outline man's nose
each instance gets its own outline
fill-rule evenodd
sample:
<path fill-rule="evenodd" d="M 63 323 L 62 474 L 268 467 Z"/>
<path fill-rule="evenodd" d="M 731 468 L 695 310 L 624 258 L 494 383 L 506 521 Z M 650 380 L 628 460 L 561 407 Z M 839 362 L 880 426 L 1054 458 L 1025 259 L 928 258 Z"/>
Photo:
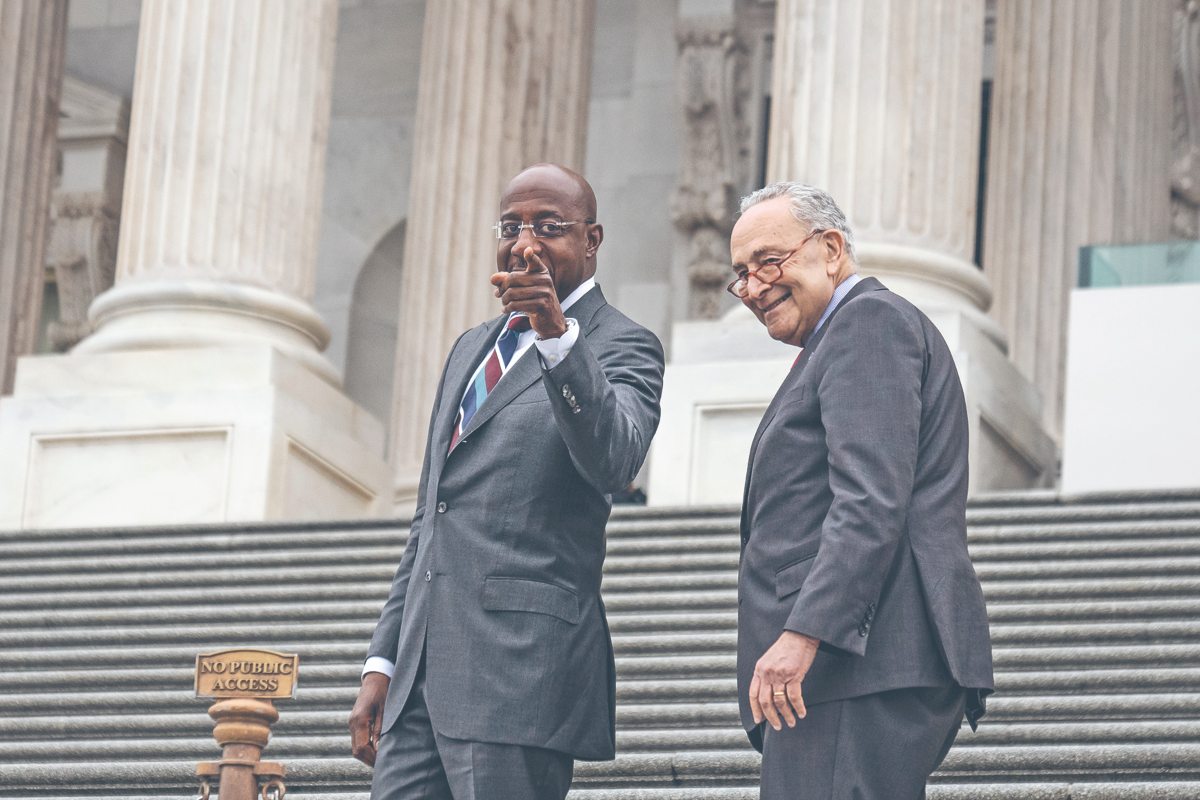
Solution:
<path fill-rule="evenodd" d="M 519 232 L 513 246 L 514 252 L 523 260 L 526 249 L 532 247 L 535 253 L 540 255 L 541 249 L 540 240 L 532 234 L 532 228 L 524 227 Z"/>
<path fill-rule="evenodd" d="M 762 296 L 766 291 L 770 289 L 771 284 L 760 279 L 755 272 L 749 272 L 746 277 L 746 290 L 748 299 L 756 299 Z"/>

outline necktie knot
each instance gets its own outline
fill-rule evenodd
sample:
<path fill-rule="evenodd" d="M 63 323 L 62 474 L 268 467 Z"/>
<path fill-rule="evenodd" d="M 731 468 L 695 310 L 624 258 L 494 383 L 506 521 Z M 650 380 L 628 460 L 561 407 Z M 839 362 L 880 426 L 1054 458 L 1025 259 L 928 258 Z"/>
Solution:
<path fill-rule="evenodd" d="M 528 316 L 524 315 L 518 315 L 510 318 L 507 323 L 507 329 L 519 333 L 526 331 L 531 329 L 531 322 Z"/>

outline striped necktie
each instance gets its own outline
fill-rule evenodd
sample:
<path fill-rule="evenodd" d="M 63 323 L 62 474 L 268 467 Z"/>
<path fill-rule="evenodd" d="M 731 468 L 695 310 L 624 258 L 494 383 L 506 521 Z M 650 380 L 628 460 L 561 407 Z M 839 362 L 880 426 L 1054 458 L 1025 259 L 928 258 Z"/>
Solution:
<path fill-rule="evenodd" d="M 461 402 L 453 431 L 449 450 L 452 451 L 457 444 L 463 431 L 486 398 L 512 364 L 520 333 L 532 328 L 528 316 L 518 315 L 510 317 L 504 330 L 495 343 L 487 359 L 476 371 L 467 387 Z"/>

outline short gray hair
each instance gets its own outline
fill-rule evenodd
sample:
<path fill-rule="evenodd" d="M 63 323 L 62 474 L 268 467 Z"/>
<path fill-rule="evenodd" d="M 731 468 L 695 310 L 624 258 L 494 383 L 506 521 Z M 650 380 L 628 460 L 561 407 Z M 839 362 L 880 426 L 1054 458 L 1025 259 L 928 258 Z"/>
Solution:
<path fill-rule="evenodd" d="M 844 236 L 847 254 L 852 262 L 857 263 L 852 232 L 844 214 L 830 195 L 822 190 L 810 185 L 798 182 L 780 181 L 768 185 L 742 198 L 740 202 L 739 213 L 744 213 L 754 205 L 781 197 L 789 197 L 791 213 L 797 221 L 812 230 L 839 230 Z"/>

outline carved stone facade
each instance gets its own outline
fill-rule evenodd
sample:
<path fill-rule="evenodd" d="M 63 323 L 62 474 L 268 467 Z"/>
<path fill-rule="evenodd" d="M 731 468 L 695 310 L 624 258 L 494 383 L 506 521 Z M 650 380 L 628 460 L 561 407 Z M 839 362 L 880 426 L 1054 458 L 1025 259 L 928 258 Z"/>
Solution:
<path fill-rule="evenodd" d="M 1200 0 L 1178 0 L 1174 22 L 1175 28 L 1176 52 L 1174 98 L 1174 143 L 1172 173 L 1172 233 L 1185 238 L 1200 239 Z"/>
<path fill-rule="evenodd" d="M 68 76 L 64 79 L 58 137 L 62 167 L 60 183 L 51 201 L 50 233 L 46 253 L 46 266 L 58 300 L 58 318 L 47 321 L 47 338 L 52 349 L 61 353 L 68 350 L 93 331 L 88 319 L 88 308 L 96 297 L 114 285 L 118 232 L 128 137 L 129 107 L 126 99 Z"/>
<path fill-rule="evenodd" d="M 93 331 L 86 314 L 94 298 L 113 285 L 116 261 L 119 209 L 100 193 L 56 193 L 51 212 L 52 233 L 47 248 L 47 267 L 52 270 L 58 295 L 59 318 L 49 322 L 47 333 L 51 348 L 59 353 L 67 351 Z"/>
<path fill-rule="evenodd" d="M 745 109 L 747 92 L 746 49 L 740 44 L 732 17 L 681 19 L 677 30 L 679 95 L 685 124 L 678 184 L 672 199 L 672 219 L 687 241 L 688 317 L 714 320 L 722 310 L 722 289 L 728 278 L 728 239 L 739 195 L 745 182 L 750 151 Z"/>

